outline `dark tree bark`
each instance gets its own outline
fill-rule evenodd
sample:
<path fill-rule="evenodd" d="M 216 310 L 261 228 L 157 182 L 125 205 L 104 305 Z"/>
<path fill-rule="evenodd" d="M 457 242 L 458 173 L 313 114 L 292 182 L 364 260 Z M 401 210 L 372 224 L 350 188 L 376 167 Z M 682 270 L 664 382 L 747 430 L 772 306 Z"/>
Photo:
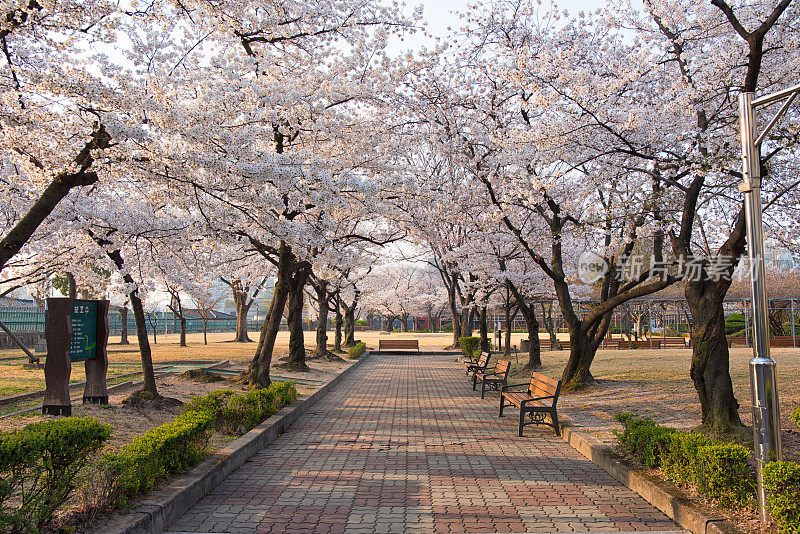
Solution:
<path fill-rule="evenodd" d="M 290 336 L 289 343 L 289 353 L 285 368 L 290 370 L 306 372 L 310 370 L 307 365 L 304 341 L 302 312 L 304 303 L 304 288 L 310 274 L 310 264 L 306 262 L 298 262 L 293 267 L 288 283 L 287 318 Z"/>
<path fill-rule="evenodd" d="M 517 300 L 517 308 L 522 314 L 527 326 L 529 346 L 529 358 L 527 366 L 536 369 L 541 367 L 541 347 L 538 334 L 539 324 L 536 315 L 535 304 L 527 304 L 524 296 L 513 283 L 507 281 L 507 287 Z"/>
<path fill-rule="evenodd" d="M 173 317 L 179 319 L 180 329 L 180 337 L 179 346 L 183 347 L 187 347 L 186 332 L 186 326 L 187 324 L 178 288 L 168 289 L 171 296 L 171 300 L 169 307 L 173 314 Z"/>
<path fill-rule="evenodd" d="M 487 306 L 480 307 L 479 318 L 480 348 L 482 352 L 490 352 L 491 348 L 488 332 L 488 316 Z"/>
<path fill-rule="evenodd" d="M 121 331 L 121 336 L 120 345 L 129 345 L 128 334 L 128 314 L 127 303 L 120 309 Z"/>
<path fill-rule="evenodd" d="M 135 289 L 129 296 L 135 319 L 137 331 L 137 337 L 141 356 L 143 371 L 143 391 L 150 394 L 155 397 L 159 396 L 156 385 L 152 360 L 152 355 L 148 337 L 145 314 L 142 302 L 138 295 L 138 289 Z"/>
<path fill-rule="evenodd" d="M 207 330 L 208 318 L 204 316 L 202 319 L 203 323 L 203 331 L 204 345 L 207 345 Z"/>
<path fill-rule="evenodd" d="M 260 336 L 254 357 L 249 364 L 247 370 L 239 376 L 239 380 L 253 386 L 260 387 L 266 387 L 271 384 L 270 369 L 275 343 L 285 308 L 287 303 L 289 286 L 287 279 L 290 274 L 290 270 L 294 261 L 294 257 L 289 246 L 282 242 L 279 247 L 277 262 L 277 273 L 271 303 L 260 329 Z"/>
<path fill-rule="evenodd" d="M 342 348 L 343 332 L 342 328 L 343 326 L 343 317 L 342 312 L 341 299 L 338 291 L 337 290 L 334 300 L 335 318 L 334 323 L 335 327 L 335 331 L 334 352 L 338 353 L 343 352 Z"/>
<path fill-rule="evenodd" d="M 248 329 L 248 315 L 251 308 L 261 289 L 266 282 L 266 277 L 256 286 L 251 295 L 249 284 L 245 285 L 241 279 L 228 280 L 224 278 L 220 279 L 231 288 L 237 317 L 235 336 L 233 342 L 247 343 L 253 341 L 249 338 Z"/>
<path fill-rule="evenodd" d="M 128 295 L 133 309 L 142 364 L 143 374 L 143 391 L 155 397 L 159 396 L 155 381 L 151 350 L 148 337 L 145 313 L 138 291 L 138 287 L 135 283 L 132 275 L 124 271 L 124 260 L 119 249 L 109 250 L 105 248 L 113 244 L 108 238 L 96 235 L 92 230 L 86 230 L 87 234 L 103 249 L 119 271 L 123 273 L 123 280 L 128 284 L 137 287 Z M 155 327 L 154 329 L 154 344 L 155 342 Z"/>
<path fill-rule="evenodd" d="M 77 285 L 74 276 L 71 272 L 67 272 L 66 275 L 68 290 L 68 296 L 71 300 L 75 300 L 77 297 Z"/>
<path fill-rule="evenodd" d="M 16 255 L 63 198 L 75 187 L 86 186 L 96 183 L 99 179 L 97 174 L 89 170 L 94 162 L 92 151 L 105 149 L 111 146 L 111 137 L 106 131 L 104 126 L 100 125 L 93 133 L 90 140 L 86 143 L 74 161 L 79 167 L 78 172 L 63 171 L 56 176 L 29 210 L 0 242 L 0 271 L 12 257 Z M 38 167 L 42 167 L 40 163 L 34 162 Z"/>
<path fill-rule="evenodd" d="M 401 324 L 401 332 L 408 332 L 408 323 L 409 315 L 407 312 L 403 312 L 400 316 Z"/>
<path fill-rule="evenodd" d="M 312 356 L 319 357 L 327 356 L 329 352 L 327 348 L 327 335 L 329 310 L 328 293 L 328 282 L 324 280 L 313 280 L 309 283 L 315 291 L 318 308 L 318 314 L 316 332 L 316 346 Z"/>
<path fill-rule="evenodd" d="M 344 343 L 346 347 L 350 347 L 356 344 L 354 336 L 355 326 L 355 312 L 359 298 L 359 294 L 357 293 L 353 302 L 349 306 L 343 299 L 341 302 L 344 309 L 344 336 L 345 338 Z M 371 327 L 371 317 L 367 316 L 367 322 Z"/>

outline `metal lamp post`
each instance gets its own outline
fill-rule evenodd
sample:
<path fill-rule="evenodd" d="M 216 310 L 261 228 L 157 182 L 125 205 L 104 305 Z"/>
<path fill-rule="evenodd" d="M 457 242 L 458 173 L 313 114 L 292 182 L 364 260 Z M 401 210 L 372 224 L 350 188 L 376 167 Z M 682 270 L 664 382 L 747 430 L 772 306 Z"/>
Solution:
<path fill-rule="evenodd" d="M 739 186 L 745 197 L 745 210 L 750 268 L 754 358 L 750 362 L 750 376 L 753 411 L 753 428 L 758 484 L 757 490 L 760 515 L 763 522 L 769 519 L 762 471 L 765 463 L 782 459 L 778 396 L 777 391 L 775 362 L 770 356 L 763 244 L 760 164 L 760 146 L 765 137 L 786 111 L 800 91 L 800 84 L 784 90 L 756 99 L 750 91 L 739 95 L 739 105 L 743 166 L 743 183 Z M 755 108 L 784 100 L 783 106 L 759 135 L 757 131 Z"/>

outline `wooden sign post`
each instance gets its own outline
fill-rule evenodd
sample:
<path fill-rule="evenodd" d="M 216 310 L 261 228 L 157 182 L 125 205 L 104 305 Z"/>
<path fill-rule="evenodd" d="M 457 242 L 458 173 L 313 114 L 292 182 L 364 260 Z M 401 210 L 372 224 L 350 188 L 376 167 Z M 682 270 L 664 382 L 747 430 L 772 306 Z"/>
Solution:
<path fill-rule="evenodd" d="M 103 300 L 71 300 L 67 298 L 49 298 L 45 331 L 48 351 L 45 366 L 45 374 L 46 388 L 43 409 L 44 414 L 71 416 L 71 404 L 68 388 L 72 361 L 85 361 L 86 386 L 83 398 L 84 403 L 88 402 L 104 404 L 108 404 L 108 394 L 106 383 L 108 362 L 107 358 L 108 320 L 109 301 Z"/>
<path fill-rule="evenodd" d="M 106 383 L 108 365 L 107 352 L 107 345 L 109 333 L 108 321 L 109 301 L 105 300 L 95 301 L 74 301 L 72 317 L 73 332 L 70 356 L 72 361 L 84 360 L 85 364 L 86 384 L 82 402 L 108 405 L 108 393 Z M 82 331 L 83 341 L 78 337 Z"/>
<path fill-rule="evenodd" d="M 47 345 L 47 353 L 44 370 L 46 386 L 42 412 L 44 414 L 70 416 L 72 411 L 68 387 L 71 372 L 70 349 L 70 342 L 72 335 L 71 314 L 73 301 L 68 298 L 48 298 L 46 315 L 45 334 Z"/>

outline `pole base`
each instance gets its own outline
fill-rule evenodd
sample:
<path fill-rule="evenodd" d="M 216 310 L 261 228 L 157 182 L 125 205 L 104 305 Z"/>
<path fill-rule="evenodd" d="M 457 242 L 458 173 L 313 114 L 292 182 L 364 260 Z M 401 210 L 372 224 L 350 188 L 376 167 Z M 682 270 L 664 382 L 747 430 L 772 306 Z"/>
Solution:
<path fill-rule="evenodd" d="M 53 415 L 72 416 L 72 409 L 71 405 L 43 405 L 42 410 L 42 415 Z"/>
<path fill-rule="evenodd" d="M 104 396 L 83 396 L 83 404 L 89 403 L 93 404 L 108 405 L 108 395 Z"/>

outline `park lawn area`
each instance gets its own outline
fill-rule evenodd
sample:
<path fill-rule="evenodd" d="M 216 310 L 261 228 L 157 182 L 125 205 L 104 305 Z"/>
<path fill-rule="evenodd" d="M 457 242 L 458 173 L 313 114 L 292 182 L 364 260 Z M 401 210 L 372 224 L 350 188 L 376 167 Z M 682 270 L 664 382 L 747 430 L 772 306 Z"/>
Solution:
<path fill-rule="evenodd" d="M 20 361 L 5 361 L 0 363 L 0 397 L 1 397 L 45 389 L 44 369 L 24 369 Z M 119 375 L 141 371 L 141 365 L 119 365 L 108 368 L 108 380 L 110 384 L 115 383 L 114 378 Z M 76 383 L 85 380 L 85 372 L 82 362 L 74 362 L 72 368 L 70 383 Z"/>

